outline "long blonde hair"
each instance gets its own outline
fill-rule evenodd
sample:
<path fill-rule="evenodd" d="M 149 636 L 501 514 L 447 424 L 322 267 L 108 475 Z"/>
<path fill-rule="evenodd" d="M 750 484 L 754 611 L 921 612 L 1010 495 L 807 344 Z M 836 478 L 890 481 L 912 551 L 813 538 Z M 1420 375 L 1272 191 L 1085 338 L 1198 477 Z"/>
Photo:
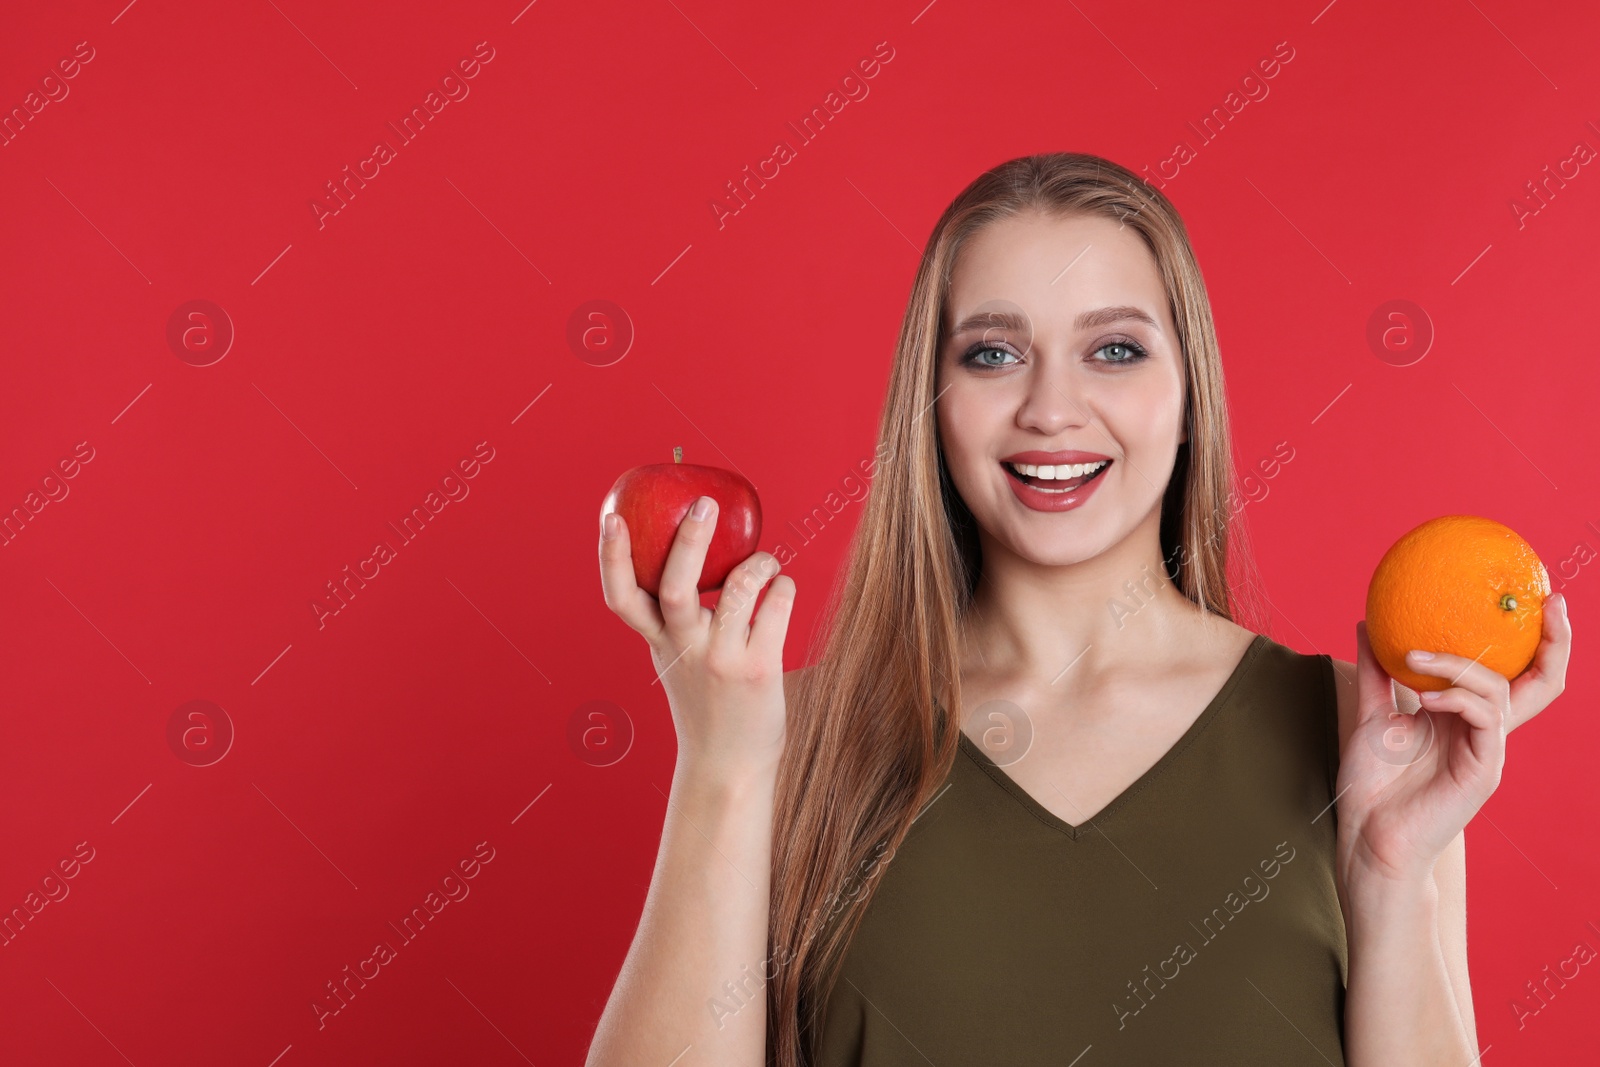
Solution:
<path fill-rule="evenodd" d="M 1233 469 L 1221 365 L 1207 292 L 1182 220 L 1163 194 L 1119 164 L 1085 153 L 1048 153 L 1009 160 L 978 177 L 944 210 L 923 250 L 901 329 L 878 434 L 878 465 L 841 581 L 834 584 L 824 616 L 828 621 L 822 653 L 788 704 L 788 737 L 777 786 L 772 865 L 769 958 L 767 1063 L 780 1067 L 808 1064 L 821 1012 L 851 937 L 879 880 L 869 875 L 887 850 L 891 858 L 920 808 L 944 781 L 958 753 L 958 729 L 940 709 L 962 707 L 957 626 L 975 590 L 981 565 L 975 520 L 949 480 L 930 409 L 952 268 L 965 241 L 987 223 L 1031 211 L 1105 216 L 1131 227 L 1149 247 L 1160 271 L 1185 359 L 1187 432 L 1163 497 L 1159 539 L 1169 575 L 1185 597 L 1218 616 L 1235 618 L 1227 571 Z"/>

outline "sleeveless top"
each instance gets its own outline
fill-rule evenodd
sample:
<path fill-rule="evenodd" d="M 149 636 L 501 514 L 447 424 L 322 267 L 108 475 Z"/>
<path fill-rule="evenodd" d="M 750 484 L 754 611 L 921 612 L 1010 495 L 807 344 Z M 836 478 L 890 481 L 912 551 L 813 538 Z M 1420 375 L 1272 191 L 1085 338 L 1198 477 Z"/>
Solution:
<path fill-rule="evenodd" d="M 949 778 L 916 818 L 906 839 L 871 872 L 879 881 L 824 1005 L 813 1048 L 815 1067 L 925 1067 L 929 1064 L 1075 1067 L 1159 1063 L 1342 1067 L 1347 945 L 1334 874 L 1337 699 L 1331 657 L 1302 655 L 1258 634 L 1228 680 L 1178 741 L 1129 787 L 1083 825 L 1070 826 L 1033 798 L 964 734 Z"/>

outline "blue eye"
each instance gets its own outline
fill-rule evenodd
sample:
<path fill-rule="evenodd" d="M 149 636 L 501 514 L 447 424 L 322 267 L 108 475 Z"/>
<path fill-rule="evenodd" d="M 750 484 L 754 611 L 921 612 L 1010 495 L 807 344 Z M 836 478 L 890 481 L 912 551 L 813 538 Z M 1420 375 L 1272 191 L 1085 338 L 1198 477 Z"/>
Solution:
<path fill-rule="evenodd" d="M 990 344 L 980 343 L 967 351 L 960 359 L 960 365 L 969 365 L 981 368 L 997 368 L 1012 365 L 1016 362 L 1014 355 L 1009 349 Z M 1147 351 L 1135 341 L 1128 339 L 1109 342 L 1096 350 L 1096 354 L 1120 350 L 1120 354 L 1092 360 L 1106 365 L 1124 365 L 1136 363 L 1149 357 Z M 985 353 L 992 353 L 1002 356 L 1013 356 L 1012 362 L 993 361 L 983 358 Z"/>
<path fill-rule="evenodd" d="M 983 367 L 999 367 L 1011 364 L 985 361 L 979 358 L 982 353 L 995 353 L 1003 356 L 1012 354 L 1009 350 L 990 345 L 980 344 L 971 349 L 963 356 L 961 362 L 963 366 L 973 364 Z"/>
<path fill-rule="evenodd" d="M 1137 342 L 1129 341 L 1113 341 L 1101 347 L 1097 352 L 1103 352 L 1113 349 L 1122 349 L 1126 354 L 1118 358 L 1110 358 L 1102 360 L 1102 362 L 1114 364 L 1125 364 L 1137 362 L 1147 357 L 1147 353 Z"/>

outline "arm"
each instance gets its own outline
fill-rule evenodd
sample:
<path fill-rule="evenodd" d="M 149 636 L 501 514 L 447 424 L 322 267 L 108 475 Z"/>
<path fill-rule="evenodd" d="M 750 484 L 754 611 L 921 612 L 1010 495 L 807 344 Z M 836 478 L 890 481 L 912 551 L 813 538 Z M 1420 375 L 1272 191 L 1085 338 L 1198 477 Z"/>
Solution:
<path fill-rule="evenodd" d="M 1346 1046 L 1349 1063 L 1386 1062 L 1402 1050 L 1433 1049 L 1436 1056 L 1453 1056 L 1464 1047 L 1467 1051 L 1450 1062 L 1466 1067 L 1479 1055 L 1466 952 L 1465 847 L 1464 831 L 1444 850 L 1427 881 L 1410 884 L 1389 884 L 1369 878 L 1348 886 L 1343 864 L 1336 867 L 1339 892 L 1349 939 L 1349 978 L 1346 1002 Z M 1335 659 L 1341 753 L 1354 728 L 1357 715 L 1356 667 Z M 1396 684 L 1397 706 L 1409 712 L 1420 706 L 1415 692 Z"/>
<path fill-rule="evenodd" d="M 762 775 L 743 780 L 719 779 L 681 761 L 675 770 L 658 856 L 639 927 L 598 1025 L 586 1066 L 683 1063 L 753 1067 L 764 1063 L 767 1014 L 762 960 L 767 954 L 771 833 L 775 776 Z"/>
<path fill-rule="evenodd" d="M 1433 871 L 1437 904 L 1434 910 L 1438 945 L 1443 957 L 1455 1003 L 1475 1056 L 1478 1047 L 1466 947 L 1466 875 L 1465 832 L 1456 837 L 1440 858 Z M 1335 659 L 1333 663 L 1337 684 L 1340 751 L 1353 730 L 1357 711 L 1356 668 L 1352 663 Z M 1415 710 L 1420 703 L 1414 691 L 1396 683 L 1397 706 L 1408 713 Z M 1347 902 L 1345 908 L 1346 929 L 1350 929 L 1351 918 Z M 1341 901 L 1348 901 L 1346 886 L 1339 887 Z"/>
<path fill-rule="evenodd" d="M 1336 877 L 1348 933 L 1350 970 L 1346 1001 L 1346 1044 L 1350 1064 L 1429 1063 L 1471 1065 L 1479 1060 L 1465 954 L 1465 828 L 1502 781 L 1508 733 L 1537 715 L 1562 693 L 1572 638 L 1565 597 L 1558 594 L 1544 601 L 1541 641 L 1531 664 L 1511 680 L 1473 659 L 1439 650 L 1409 650 L 1405 658 L 1412 671 L 1442 679 L 1444 687 L 1420 693 L 1395 683 L 1374 658 L 1364 622 L 1358 624 L 1353 700 L 1349 691 L 1349 664 L 1339 663 L 1341 749 L 1337 785 Z"/>
<path fill-rule="evenodd" d="M 1476 1062 L 1479 1054 L 1463 1020 L 1439 938 L 1440 892 L 1434 876 L 1418 881 L 1391 881 L 1378 877 L 1348 877 L 1349 978 L 1345 1010 L 1345 1061 L 1353 1067 L 1399 1063 L 1468 1067 Z"/>
<path fill-rule="evenodd" d="M 798 673 L 781 671 L 782 648 L 794 595 L 794 581 L 778 574 L 776 557 L 759 551 L 729 573 L 714 611 L 702 607 L 696 585 L 715 523 L 715 501 L 704 496 L 681 522 L 661 576 L 658 598 L 637 586 L 625 520 L 615 513 L 603 516 L 600 558 L 606 604 L 649 642 L 656 674 L 668 699 L 679 747 L 656 865 L 639 924 L 587 1054 L 587 1067 L 669 1067 L 684 1060 L 684 1067 L 761 1067 L 766 1058 L 767 1005 L 764 984 L 770 901 L 771 844 L 778 769 L 781 765 L 790 684 Z M 752 623 L 756 595 L 769 581 L 768 593 Z"/>

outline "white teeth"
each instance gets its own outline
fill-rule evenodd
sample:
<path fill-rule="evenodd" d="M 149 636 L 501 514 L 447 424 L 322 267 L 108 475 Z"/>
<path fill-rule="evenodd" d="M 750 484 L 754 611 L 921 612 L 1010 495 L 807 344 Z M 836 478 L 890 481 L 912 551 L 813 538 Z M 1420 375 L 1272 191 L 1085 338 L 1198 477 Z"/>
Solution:
<path fill-rule="evenodd" d="M 1106 465 L 1110 461 L 1098 461 L 1089 463 L 1069 465 L 1040 465 L 1008 463 L 1009 467 L 1018 473 L 1044 480 L 1069 480 L 1093 473 Z"/>

